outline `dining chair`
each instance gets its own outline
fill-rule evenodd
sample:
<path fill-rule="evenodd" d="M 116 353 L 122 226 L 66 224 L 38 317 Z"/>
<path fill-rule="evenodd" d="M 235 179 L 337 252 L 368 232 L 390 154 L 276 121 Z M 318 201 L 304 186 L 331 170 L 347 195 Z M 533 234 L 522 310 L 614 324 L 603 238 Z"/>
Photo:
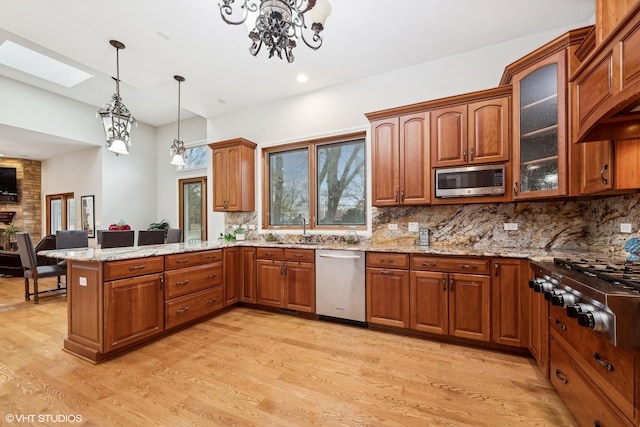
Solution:
<path fill-rule="evenodd" d="M 167 235 L 166 242 L 164 243 L 180 243 L 182 240 L 182 229 L 169 229 Z"/>
<path fill-rule="evenodd" d="M 165 244 L 165 230 L 153 229 L 155 230 L 138 230 L 138 241 L 137 245 L 140 246 L 148 245 Z"/>
<path fill-rule="evenodd" d="M 111 248 L 126 247 L 134 245 L 134 239 L 135 233 L 133 230 L 123 231 L 108 231 L 106 230 L 102 232 L 101 245 L 101 249 Z"/>
<path fill-rule="evenodd" d="M 58 265 L 43 265 L 39 266 L 37 262 L 37 255 L 31 237 L 29 233 L 24 232 L 22 233 L 16 233 L 19 253 L 24 272 L 25 286 L 25 300 L 29 301 L 31 296 L 34 296 L 34 303 L 39 304 L 39 294 L 49 292 L 66 291 L 66 283 L 63 287 L 60 278 L 62 275 L 66 276 L 66 267 Z M 38 279 L 47 277 L 57 277 L 57 288 L 40 291 L 38 287 Z M 30 292 L 29 279 L 33 280 L 33 292 Z"/>
<path fill-rule="evenodd" d="M 85 230 L 58 230 L 56 233 L 56 249 L 86 248 L 89 246 L 88 241 L 88 232 Z"/>

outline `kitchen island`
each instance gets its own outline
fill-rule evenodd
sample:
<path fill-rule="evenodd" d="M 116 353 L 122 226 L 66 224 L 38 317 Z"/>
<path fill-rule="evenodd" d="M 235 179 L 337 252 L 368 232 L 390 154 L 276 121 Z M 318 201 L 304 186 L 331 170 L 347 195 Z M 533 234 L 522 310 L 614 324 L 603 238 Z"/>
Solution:
<path fill-rule="evenodd" d="M 255 287 L 255 250 L 242 257 L 228 257 L 236 249 L 281 248 L 297 255 L 300 251 L 312 254 L 315 249 L 331 249 L 354 250 L 376 253 L 399 253 L 414 257 L 424 255 L 456 257 L 460 256 L 484 258 L 488 266 L 490 259 L 542 260 L 571 255 L 537 249 L 489 248 L 408 247 L 396 247 L 365 244 L 360 245 L 252 242 L 216 242 L 183 243 L 107 249 L 81 249 L 44 251 L 40 253 L 49 257 L 67 260 L 68 302 L 68 335 L 64 342 L 64 349 L 93 363 L 98 363 L 184 327 L 211 317 L 243 301 L 264 306 L 260 299 L 242 299 L 242 288 L 245 284 Z M 309 309 L 307 314 L 315 315 L 315 309 Z M 247 275 L 239 274 L 243 269 L 243 262 Z"/>

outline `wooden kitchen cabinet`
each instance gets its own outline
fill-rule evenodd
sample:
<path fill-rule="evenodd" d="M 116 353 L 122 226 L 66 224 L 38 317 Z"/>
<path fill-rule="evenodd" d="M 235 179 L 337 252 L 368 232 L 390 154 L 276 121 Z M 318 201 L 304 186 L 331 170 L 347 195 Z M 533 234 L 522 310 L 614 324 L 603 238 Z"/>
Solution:
<path fill-rule="evenodd" d="M 224 262 L 224 277 L 225 299 L 225 306 L 233 305 L 239 301 L 239 293 L 241 285 L 242 275 L 242 266 L 241 247 L 234 247 L 232 248 L 225 248 L 223 252 Z"/>
<path fill-rule="evenodd" d="M 529 293 L 529 336 L 528 347 L 538 366 L 542 373 L 548 378 L 550 374 L 549 360 L 550 356 L 549 343 L 549 302 L 544 299 L 544 294 L 531 291 Z"/>
<path fill-rule="evenodd" d="M 366 303 L 367 321 L 371 323 L 402 328 L 408 328 L 410 323 L 409 290 L 409 255 L 394 253 L 366 253 Z"/>
<path fill-rule="evenodd" d="M 411 256 L 410 293 L 410 327 L 421 331 L 489 342 L 491 338 L 491 306 L 490 295 L 489 260 L 457 257 L 453 258 L 416 255 Z M 480 274 L 468 274 L 467 271 L 473 271 Z M 460 271 L 464 273 L 454 273 L 449 271 Z"/>
<path fill-rule="evenodd" d="M 240 263 L 242 267 L 239 287 L 239 299 L 241 302 L 256 303 L 256 248 L 252 247 L 242 247 L 240 250 Z"/>
<path fill-rule="evenodd" d="M 104 307 L 105 313 L 104 352 L 108 352 L 149 339 L 164 330 L 164 319 L 163 304 L 164 298 L 162 274 L 159 273 L 104 282 Z"/>
<path fill-rule="evenodd" d="M 523 310 L 525 293 L 528 292 L 527 281 L 525 273 L 527 269 L 527 262 L 518 259 L 494 258 L 491 263 L 492 267 L 491 284 L 491 314 L 492 342 L 517 347 L 527 347 L 526 334 L 526 327 L 528 323 L 528 310 Z"/>
<path fill-rule="evenodd" d="M 461 166 L 497 162 L 505 162 L 509 160 L 510 131 L 510 109 L 511 99 L 508 95 L 496 98 L 483 100 L 462 105 L 452 106 L 437 109 L 430 112 L 431 127 L 431 158 L 433 167 Z"/>
<path fill-rule="evenodd" d="M 315 313 L 315 251 L 303 249 L 282 249 L 258 248 L 256 268 L 257 273 L 256 288 L 256 303 L 270 306 L 286 308 L 303 312 Z"/>
<path fill-rule="evenodd" d="M 245 139 L 239 138 L 231 140 L 208 144 L 212 150 L 214 183 L 213 192 L 213 210 L 224 212 L 255 211 L 255 150 L 256 144 Z"/>
<path fill-rule="evenodd" d="M 429 128 L 428 117 L 427 113 L 421 112 L 400 116 L 371 121 L 372 147 L 372 205 L 377 206 L 389 206 L 429 204 L 430 198 Z"/>

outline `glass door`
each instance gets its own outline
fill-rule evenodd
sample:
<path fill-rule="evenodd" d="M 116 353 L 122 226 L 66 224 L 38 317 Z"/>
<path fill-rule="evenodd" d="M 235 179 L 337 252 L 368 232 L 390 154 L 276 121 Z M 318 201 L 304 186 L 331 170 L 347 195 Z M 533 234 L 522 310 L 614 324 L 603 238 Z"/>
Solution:
<path fill-rule="evenodd" d="M 207 238 L 207 212 L 206 208 L 207 204 L 206 193 L 206 177 L 197 177 L 199 178 L 179 179 L 179 227 L 183 230 L 184 242 L 205 241 Z"/>
<path fill-rule="evenodd" d="M 46 220 L 47 218 L 46 231 L 46 235 L 55 235 L 58 230 L 75 230 L 75 201 L 73 193 L 63 193 L 65 194 L 46 195 Z"/>

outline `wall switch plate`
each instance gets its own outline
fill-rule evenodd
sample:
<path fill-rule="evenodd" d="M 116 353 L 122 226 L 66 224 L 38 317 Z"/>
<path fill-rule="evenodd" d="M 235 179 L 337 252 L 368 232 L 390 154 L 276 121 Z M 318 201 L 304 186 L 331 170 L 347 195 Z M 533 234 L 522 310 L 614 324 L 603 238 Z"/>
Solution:
<path fill-rule="evenodd" d="M 398 230 L 398 224 L 388 224 L 388 230 Z"/>
<path fill-rule="evenodd" d="M 509 231 L 517 231 L 518 229 L 518 224 L 516 223 L 504 223 L 504 230 Z"/>
<path fill-rule="evenodd" d="M 411 232 L 418 232 L 419 230 L 419 223 L 417 222 L 409 222 L 408 225 L 408 231 Z"/>
<path fill-rule="evenodd" d="M 632 231 L 632 225 L 629 223 L 621 223 L 620 226 L 620 232 L 623 233 L 631 233 Z"/>

